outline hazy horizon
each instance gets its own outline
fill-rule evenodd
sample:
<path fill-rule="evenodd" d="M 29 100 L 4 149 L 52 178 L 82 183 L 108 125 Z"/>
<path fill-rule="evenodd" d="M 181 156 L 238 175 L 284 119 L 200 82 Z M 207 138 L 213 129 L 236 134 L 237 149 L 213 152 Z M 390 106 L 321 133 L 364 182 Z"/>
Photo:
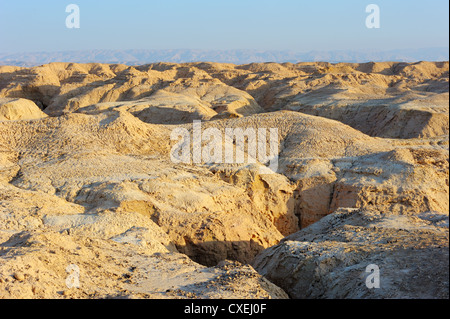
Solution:
<path fill-rule="evenodd" d="M 209 51 L 201 50 L 98 50 L 73 51 L 45 52 L 6 54 L 0 53 L 0 65 L 10 65 L 26 67 L 36 66 L 55 62 L 78 63 L 97 63 L 139 65 L 162 62 L 173 63 L 206 62 L 241 64 L 271 62 L 279 63 L 318 62 L 326 62 L 337 63 L 341 62 L 352 63 L 379 62 L 390 62 L 449 61 L 449 48 L 430 48 L 428 49 L 379 51 L 314 51 L 299 53 L 288 51 L 229 50 L 213 50 Z"/>

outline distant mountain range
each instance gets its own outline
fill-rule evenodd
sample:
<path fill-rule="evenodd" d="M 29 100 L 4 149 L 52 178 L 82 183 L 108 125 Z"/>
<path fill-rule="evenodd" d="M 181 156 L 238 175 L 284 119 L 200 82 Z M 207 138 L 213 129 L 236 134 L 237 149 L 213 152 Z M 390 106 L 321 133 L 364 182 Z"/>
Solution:
<path fill-rule="evenodd" d="M 171 62 L 175 63 L 192 62 L 213 62 L 243 64 L 255 62 L 276 62 L 280 63 L 287 62 L 295 63 L 300 62 L 311 62 L 324 61 L 333 63 L 342 62 L 350 62 L 355 63 L 389 61 L 411 62 L 420 61 L 449 61 L 449 48 L 424 48 L 422 49 L 409 49 L 385 51 L 353 51 L 349 50 L 297 52 L 289 51 L 230 50 L 196 50 L 188 49 L 166 50 L 97 50 L 75 51 L 47 52 L 19 53 L 0 53 L 0 65 L 33 66 L 55 62 L 89 63 L 93 62 L 102 63 L 118 63 L 130 65 L 136 65 L 160 62 Z"/>

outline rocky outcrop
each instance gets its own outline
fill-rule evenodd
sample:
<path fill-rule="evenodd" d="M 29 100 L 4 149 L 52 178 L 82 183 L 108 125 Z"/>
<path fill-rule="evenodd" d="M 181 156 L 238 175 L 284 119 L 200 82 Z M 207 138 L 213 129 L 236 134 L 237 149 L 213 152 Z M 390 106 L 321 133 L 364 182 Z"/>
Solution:
<path fill-rule="evenodd" d="M 0 298 L 200 298 L 288 298 L 284 291 L 268 281 L 256 272 L 251 266 L 225 260 L 215 267 L 208 268 L 193 261 L 187 256 L 178 252 L 170 236 L 146 214 L 150 213 L 135 202 L 121 201 L 121 208 L 88 210 L 86 206 L 67 201 L 57 196 L 39 191 L 26 190 L 4 183 L 0 183 L 0 223 L 2 227 L 0 231 Z M 77 286 L 73 286 L 75 274 Z"/>
<path fill-rule="evenodd" d="M 389 212 L 364 209 L 340 209 L 294 235 L 286 237 L 280 244 L 270 248 L 258 255 L 253 263 L 258 272 L 283 288 L 291 298 L 349 298 L 353 299 L 366 298 L 449 298 L 448 283 L 449 251 L 448 239 L 448 214 L 425 212 L 417 215 L 397 214 Z"/>
<path fill-rule="evenodd" d="M 86 214 L 90 214 L 89 223 L 101 224 L 103 219 L 97 216 L 105 211 L 128 212 L 138 213 L 152 220 L 168 234 L 172 242 L 182 252 L 204 265 L 214 265 L 227 258 L 247 263 L 263 249 L 275 244 L 286 235 L 299 230 L 292 199 L 293 186 L 283 175 L 261 177 L 257 165 L 252 169 L 213 173 L 207 168 L 173 164 L 169 159 L 170 131 L 166 128 L 143 123 L 124 110 L 103 113 L 98 115 L 72 114 L 56 118 L 48 118 L 45 123 L 14 122 L 2 127 L 3 141 L 22 154 L 20 159 L 16 159 L 16 174 L 10 182 L 20 188 L 53 195 L 83 207 Z M 74 229 L 85 224 L 81 216 L 68 217 L 67 223 Z M 11 132 L 21 132 L 13 137 Z"/>
<path fill-rule="evenodd" d="M 0 132 L 0 297 L 63 298 L 135 297 L 156 298 L 287 298 L 281 289 L 267 281 L 267 277 L 294 298 L 439 298 L 448 296 L 448 216 L 449 202 L 448 119 L 448 63 L 388 63 L 356 64 L 304 63 L 234 65 L 211 63 L 168 64 L 162 63 L 131 67 L 122 65 L 55 63 L 34 68 L 0 67 L 0 101 L 7 101 L 0 106 Z M 245 161 L 212 161 L 208 141 L 193 143 L 198 123 L 203 132 L 215 132 L 221 150 L 241 151 Z M 188 162 L 173 161 L 173 148 L 181 142 L 171 138 L 174 129 L 181 129 L 189 137 Z M 369 264 L 379 265 L 382 290 L 366 288 L 364 273 Z M 67 266 L 76 264 L 81 272 L 81 289 L 66 289 Z M 239 142 L 229 137 L 239 130 L 252 130 Z M 277 144 L 272 157 L 255 154 L 270 149 Z M 251 132 L 258 136 L 256 148 L 250 148 Z M 197 159 L 199 145 L 207 156 Z M 271 129 L 276 135 L 259 135 Z"/>
<path fill-rule="evenodd" d="M 135 227 L 121 236 L 106 240 L 50 231 L 25 231 L 14 235 L 0 245 L 1 262 L 0 267 L 0 299 L 24 298 L 31 299 L 52 299 L 69 298 L 73 299 L 104 298 L 133 299 L 140 298 L 164 299 L 229 298 L 254 299 L 288 298 L 284 292 L 259 274 L 250 266 L 232 262 L 224 262 L 216 267 L 208 268 L 195 263 L 185 255 L 146 245 L 141 241 L 136 241 L 135 235 L 141 231 Z"/>
<path fill-rule="evenodd" d="M 43 118 L 47 116 L 44 112 L 42 112 L 36 104 L 31 101 L 24 99 L 19 98 L 19 99 L 4 98 L 0 98 L 0 121 L 23 120 L 30 120 Z"/>
<path fill-rule="evenodd" d="M 411 140 L 407 142 L 400 140 L 383 139 L 371 137 L 337 121 L 291 112 L 284 111 L 251 116 L 240 119 L 227 120 L 220 123 L 210 122 L 204 124 L 204 128 L 215 127 L 225 132 L 225 128 L 250 127 L 273 127 L 278 129 L 280 146 L 278 172 L 288 177 L 295 185 L 294 197 L 295 213 L 300 223 L 300 227 L 306 227 L 340 208 L 374 207 L 378 209 L 399 212 L 448 211 L 449 206 L 448 163 L 447 136 L 429 140 Z"/>
<path fill-rule="evenodd" d="M 212 63 L 187 63 L 183 64 L 159 63 L 133 67 L 124 65 L 56 63 L 30 68 L 0 66 L 0 97 L 23 98 L 34 101 L 50 115 L 59 115 L 81 109 L 86 112 L 118 107 L 129 110 L 147 123 L 170 124 L 190 123 L 193 119 L 234 118 L 267 111 L 290 110 L 338 120 L 372 136 L 399 138 L 431 137 L 448 134 L 448 62 L 425 62 L 409 63 L 387 62 L 354 64 L 350 63 L 321 63 L 254 63 L 246 65 L 239 65 Z"/>

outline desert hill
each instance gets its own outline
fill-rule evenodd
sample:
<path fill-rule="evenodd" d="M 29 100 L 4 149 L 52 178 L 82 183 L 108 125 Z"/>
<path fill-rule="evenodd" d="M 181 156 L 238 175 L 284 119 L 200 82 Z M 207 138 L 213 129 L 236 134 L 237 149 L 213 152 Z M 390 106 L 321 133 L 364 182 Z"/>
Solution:
<path fill-rule="evenodd" d="M 319 63 L 255 63 L 243 65 L 211 63 L 159 63 L 143 65 L 53 63 L 36 67 L 0 66 L 0 298 L 348 298 L 448 298 L 448 278 L 449 135 L 449 62 Z M 195 137 L 195 121 L 200 121 L 203 132 L 209 129 L 223 138 L 219 146 L 237 151 L 238 143 L 226 139 L 228 129 L 277 130 L 277 166 L 274 173 L 259 158 L 246 162 L 173 162 L 173 149 L 178 142 L 170 137 L 176 128 Z M 366 265 L 373 263 L 382 269 L 381 289 L 369 290 L 364 284 Z M 80 288 L 67 288 L 68 265 L 77 265 L 80 270 Z M 242 150 L 248 160 L 253 155 L 249 145 Z M 195 149 L 188 148 L 190 159 L 195 158 Z M 269 135 L 262 141 L 269 146 Z"/>

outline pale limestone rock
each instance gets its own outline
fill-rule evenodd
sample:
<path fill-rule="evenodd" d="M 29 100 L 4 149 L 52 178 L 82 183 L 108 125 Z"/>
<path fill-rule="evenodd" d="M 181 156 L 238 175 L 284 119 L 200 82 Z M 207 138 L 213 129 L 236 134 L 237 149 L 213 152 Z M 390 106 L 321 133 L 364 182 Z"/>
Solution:
<path fill-rule="evenodd" d="M 224 260 L 252 263 L 259 272 L 286 290 L 293 298 L 435 298 L 448 297 L 448 213 L 449 206 L 448 157 L 448 62 L 392 63 L 394 62 L 359 64 L 301 63 L 296 64 L 256 63 L 241 66 L 214 63 L 156 64 L 132 67 L 122 65 L 55 63 L 33 68 L 0 67 L 0 100 L 25 102 L 38 116 L 31 121 L 23 114 L 0 122 L 0 290 L 2 298 L 101 298 L 105 297 L 160 298 L 285 298 L 286 294 L 255 272 L 252 267 Z M 184 128 L 192 134 L 194 120 L 202 120 L 202 129 L 215 128 L 224 133 L 227 128 L 278 129 L 278 168 L 275 173 L 261 163 L 227 164 L 174 164 L 169 157 L 175 142 L 169 138 L 174 128 Z M 365 268 L 370 261 L 386 271 L 381 283 L 385 290 L 367 290 L 364 283 Z M 79 265 L 82 277 L 80 290 L 66 287 L 67 265 Z M 26 274 L 23 281 L 13 280 L 14 273 Z"/>
<path fill-rule="evenodd" d="M 0 98 L 0 121 L 5 121 L 28 120 L 33 120 L 43 118 L 47 116 L 44 112 L 41 111 L 37 105 L 33 102 L 29 100 L 21 98 L 17 99 L 4 98 Z"/>
<path fill-rule="evenodd" d="M 349 298 L 353 299 L 366 298 L 413 298 L 449 298 L 448 284 L 449 251 L 448 246 L 448 214 L 435 214 L 431 220 L 425 215 L 400 215 L 384 211 L 357 209 L 340 209 L 316 223 L 298 232 L 283 239 L 281 243 L 264 251 L 254 259 L 253 265 L 258 272 L 285 290 L 291 298 Z M 374 274 L 369 265 L 376 265 L 379 272 L 378 288 L 374 288 L 370 285 L 374 279 L 369 278 L 369 286 L 365 285 L 369 275 Z"/>

